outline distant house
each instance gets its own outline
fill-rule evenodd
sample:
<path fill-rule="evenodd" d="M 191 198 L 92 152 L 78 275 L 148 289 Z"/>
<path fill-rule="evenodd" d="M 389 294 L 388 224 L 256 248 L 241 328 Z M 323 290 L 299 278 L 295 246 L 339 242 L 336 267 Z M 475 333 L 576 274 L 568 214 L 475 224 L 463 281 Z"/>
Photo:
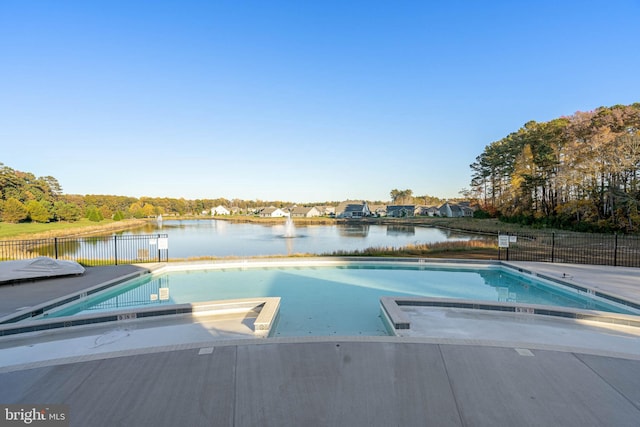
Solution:
<path fill-rule="evenodd" d="M 289 216 L 289 213 L 282 210 L 282 209 L 271 206 L 271 207 L 264 208 L 260 213 L 259 216 L 262 217 L 285 217 Z"/>
<path fill-rule="evenodd" d="M 228 209 L 221 205 L 211 209 L 211 214 L 212 216 L 221 215 L 228 215 L 231 213 Z"/>
<path fill-rule="evenodd" d="M 372 215 L 378 217 L 383 217 L 387 215 L 387 206 L 385 205 L 369 205 L 369 209 L 370 209 Z"/>
<path fill-rule="evenodd" d="M 341 203 L 336 209 L 336 216 L 339 218 L 361 218 L 370 216 L 371 212 L 366 201 L 359 202 L 355 201 L 347 201 Z"/>
<path fill-rule="evenodd" d="M 386 211 L 387 217 L 414 217 L 415 205 L 387 205 Z"/>
<path fill-rule="evenodd" d="M 300 218 L 307 217 L 305 218 L 313 217 L 317 217 L 322 215 L 320 211 L 315 207 L 301 207 L 295 206 L 290 212 L 291 217 L 294 218 L 296 217 Z"/>
<path fill-rule="evenodd" d="M 439 215 L 445 217 L 453 217 L 451 218 L 460 217 L 473 217 L 474 209 L 470 207 L 467 202 L 457 203 L 452 203 L 446 202 L 438 208 Z"/>
<path fill-rule="evenodd" d="M 462 210 L 463 212 L 463 216 L 468 217 L 473 217 L 474 213 L 477 209 L 477 205 L 471 207 L 471 203 L 467 201 L 464 202 L 459 202 L 458 205 Z"/>
<path fill-rule="evenodd" d="M 321 215 L 326 216 L 334 216 L 336 211 L 336 210 L 335 206 L 315 206 L 318 211 L 319 211 Z"/>
<path fill-rule="evenodd" d="M 432 206 L 420 205 L 415 208 L 414 212 L 416 216 L 429 216 L 433 217 L 434 216 L 439 215 L 438 207 L 436 206 Z"/>

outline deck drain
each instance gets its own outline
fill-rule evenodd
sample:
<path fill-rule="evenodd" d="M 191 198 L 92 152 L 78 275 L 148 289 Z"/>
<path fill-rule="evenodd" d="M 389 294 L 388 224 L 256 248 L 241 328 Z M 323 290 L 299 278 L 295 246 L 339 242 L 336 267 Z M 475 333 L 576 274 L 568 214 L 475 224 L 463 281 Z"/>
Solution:
<path fill-rule="evenodd" d="M 198 355 L 201 355 L 212 354 L 214 349 L 213 347 L 208 347 L 204 348 L 201 348 L 199 351 Z"/>
<path fill-rule="evenodd" d="M 535 355 L 530 351 L 531 350 L 519 348 L 515 348 L 515 351 L 521 356 L 527 356 L 531 357 Z"/>

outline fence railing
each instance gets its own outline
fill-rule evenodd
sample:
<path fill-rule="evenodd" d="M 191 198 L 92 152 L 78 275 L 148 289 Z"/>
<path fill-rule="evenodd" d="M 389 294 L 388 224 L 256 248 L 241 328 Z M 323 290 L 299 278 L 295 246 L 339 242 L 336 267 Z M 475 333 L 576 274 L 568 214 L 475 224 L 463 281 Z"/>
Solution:
<path fill-rule="evenodd" d="M 578 233 L 553 233 L 527 234 L 511 233 L 503 235 L 499 239 L 499 259 L 514 261 L 524 261 L 547 262 L 604 265 L 634 267 L 640 267 L 640 236 L 621 235 L 615 234 L 611 235 Z"/>
<path fill-rule="evenodd" d="M 575 233 L 510 233 L 499 236 L 498 259 L 513 261 L 526 261 L 640 267 L 640 236 Z M 108 265 L 168 261 L 168 234 L 157 234 L 155 235 L 121 235 L 74 238 L 69 237 L 26 240 L 0 241 L 0 261 L 25 259 L 46 256 L 56 259 L 73 260 L 87 266 Z"/>
<path fill-rule="evenodd" d="M 0 241 L 0 261 L 28 259 L 43 256 L 65 260 L 73 260 L 88 266 L 125 264 L 151 262 L 163 262 L 168 261 L 168 234 L 157 234 L 155 235 L 126 235 L 98 236 L 74 238 L 70 237 L 4 241 Z"/>

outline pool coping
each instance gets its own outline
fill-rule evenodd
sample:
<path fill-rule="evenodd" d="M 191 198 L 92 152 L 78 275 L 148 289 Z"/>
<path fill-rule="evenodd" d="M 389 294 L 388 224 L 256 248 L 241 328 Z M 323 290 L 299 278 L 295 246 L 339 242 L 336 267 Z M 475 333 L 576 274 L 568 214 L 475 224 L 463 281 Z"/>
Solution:
<path fill-rule="evenodd" d="M 570 281 L 568 277 L 563 280 L 562 278 L 554 277 L 548 274 L 536 272 L 531 269 L 511 264 L 510 262 L 501 261 L 500 264 L 505 267 L 515 270 L 520 273 L 528 274 L 532 276 L 552 282 L 566 287 L 571 288 L 579 293 L 600 298 L 619 304 L 624 305 L 636 310 L 640 310 L 640 299 L 636 300 L 628 297 L 623 298 L 610 292 L 605 292 L 594 287 L 582 284 L 578 284 Z"/>
<path fill-rule="evenodd" d="M 27 323 L 16 323 L 37 316 L 47 311 L 81 299 L 140 276 L 175 271 L 210 269 L 271 267 L 344 265 L 355 262 L 362 263 L 457 266 L 465 265 L 472 266 L 499 267 L 512 270 L 555 283 L 587 296 L 600 298 L 635 309 L 640 311 L 640 304 L 605 292 L 540 273 L 502 261 L 494 260 L 470 260 L 456 259 L 352 257 L 315 257 L 301 259 L 281 258 L 229 260 L 194 262 L 158 263 L 148 266 L 146 271 L 130 273 L 94 286 L 0 318 L 0 336 L 85 325 L 124 321 L 170 315 L 191 315 L 206 311 L 204 306 L 218 305 L 220 312 L 230 309 L 241 300 L 225 300 L 197 303 L 168 305 L 162 308 L 153 307 L 119 310 L 114 312 L 34 320 Z M 383 322 L 391 335 L 397 335 L 397 330 L 410 329 L 410 322 L 399 306 L 445 307 L 513 312 L 529 315 L 533 314 L 578 319 L 585 319 L 640 327 L 640 316 L 618 314 L 594 310 L 562 308 L 554 306 L 440 298 L 428 298 L 382 297 L 380 301 Z M 268 338 L 278 321 L 280 297 L 245 298 L 244 309 L 256 310 L 258 306 L 248 307 L 257 302 L 261 304 L 259 314 L 254 325 L 256 335 Z M 278 303 L 270 300 L 276 298 Z M 230 307 L 224 308 L 225 303 Z"/>
<path fill-rule="evenodd" d="M 205 316 L 224 315 L 232 313 L 242 315 L 255 314 L 254 333 L 255 337 L 268 337 L 277 323 L 280 305 L 280 297 L 260 297 L 224 300 L 215 300 L 195 303 L 173 304 L 162 307 L 151 307 L 111 311 L 107 313 L 101 313 L 45 319 L 40 319 L 25 323 L 13 323 L 0 325 L 0 337 L 47 330 L 116 322 L 132 321 L 155 318 L 159 316 L 180 315 L 190 315 L 194 318 Z"/>
<path fill-rule="evenodd" d="M 581 309 L 567 308 L 543 305 L 503 302 L 496 302 L 446 298 L 416 297 L 381 297 L 380 302 L 382 317 L 388 330 L 398 336 L 402 331 L 411 329 L 411 320 L 402 307 L 418 307 L 449 308 L 505 312 L 514 313 L 525 316 L 536 315 L 542 315 L 577 320 L 586 320 L 635 327 L 640 327 L 640 316 Z"/>
<path fill-rule="evenodd" d="M 23 309 L 12 314 L 0 317 L 0 326 L 21 321 L 27 319 L 40 315 L 47 311 L 61 306 L 87 297 L 101 291 L 125 282 L 150 273 L 150 269 L 146 271 L 140 271 L 126 274 L 118 278 L 109 280 L 81 291 L 71 293 L 58 298 L 53 299 L 44 303 Z"/>

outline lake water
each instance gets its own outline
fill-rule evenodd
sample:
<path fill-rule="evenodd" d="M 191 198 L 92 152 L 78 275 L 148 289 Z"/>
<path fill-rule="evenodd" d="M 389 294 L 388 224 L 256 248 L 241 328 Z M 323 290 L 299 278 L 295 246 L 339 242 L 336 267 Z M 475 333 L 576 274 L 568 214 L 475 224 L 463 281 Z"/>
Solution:
<path fill-rule="evenodd" d="M 404 225 L 377 225 L 358 223 L 323 225 L 295 225 L 294 238 L 286 238 L 285 224 L 271 224 L 239 223 L 222 220 L 165 220 L 160 224 L 153 225 L 119 234 L 147 234 L 164 233 L 168 234 L 170 258 L 245 256 L 307 254 L 328 254 L 342 250 L 346 251 L 361 250 L 372 247 L 400 247 L 409 245 L 450 241 L 463 241 L 482 238 L 478 236 L 460 234 L 436 228 Z"/>

